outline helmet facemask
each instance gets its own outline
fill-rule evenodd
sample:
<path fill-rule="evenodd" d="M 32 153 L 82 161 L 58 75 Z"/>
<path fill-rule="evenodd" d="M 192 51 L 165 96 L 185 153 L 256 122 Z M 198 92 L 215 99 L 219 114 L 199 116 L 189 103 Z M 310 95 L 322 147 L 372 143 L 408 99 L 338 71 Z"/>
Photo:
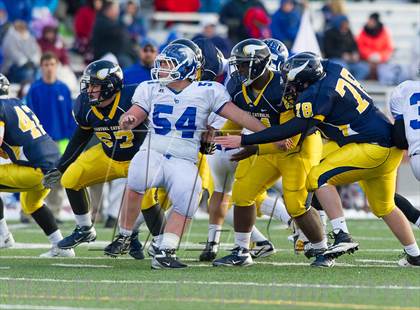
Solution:
<path fill-rule="evenodd" d="M 186 70 L 186 67 L 183 66 L 188 63 L 189 59 L 185 59 L 185 60 L 179 63 L 177 59 L 163 54 L 159 54 L 155 59 L 154 66 L 151 70 L 151 75 L 153 80 L 157 80 L 162 85 L 166 85 L 172 82 L 179 80 L 187 80 L 185 79 L 195 80 L 197 72 L 196 68 L 192 67 L 189 72 L 181 72 Z"/>
<path fill-rule="evenodd" d="M 231 70 L 231 77 L 237 79 L 238 82 L 246 86 L 250 85 L 257 79 L 265 73 L 268 68 L 270 63 L 269 58 L 265 59 L 266 58 L 262 59 L 258 57 L 253 56 L 249 57 L 241 57 L 233 56 L 229 59 L 229 63 Z"/>

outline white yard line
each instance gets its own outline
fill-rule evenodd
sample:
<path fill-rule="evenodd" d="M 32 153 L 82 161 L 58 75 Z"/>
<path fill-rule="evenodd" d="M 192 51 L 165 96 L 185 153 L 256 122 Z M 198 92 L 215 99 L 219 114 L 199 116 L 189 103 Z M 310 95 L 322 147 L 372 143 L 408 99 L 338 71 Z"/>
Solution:
<path fill-rule="evenodd" d="M 8 270 L 11 268 L 8 266 L 0 266 L 0 270 Z"/>
<path fill-rule="evenodd" d="M 355 261 L 365 263 L 380 263 L 389 264 L 393 264 L 397 263 L 395 261 L 383 260 L 367 259 L 355 259 Z"/>
<path fill-rule="evenodd" d="M 113 268 L 112 266 L 104 265 L 98 265 L 80 264 L 69 264 L 57 263 L 55 264 L 51 264 L 51 266 L 64 267 L 81 268 Z"/>
<path fill-rule="evenodd" d="M 378 285 L 374 286 L 364 285 L 345 285 L 325 284 L 291 283 L 268 283 L 246 282 L 235 282 L 213 281 L 191 281 L 183 280 L 179 281 L 167 280 L 153 280 L 155 281 L 147 280 L 77 280 L 59 279 L 37 278 L 22 278 L 0 277 L 0 280 L 9 281 L 31 282 L 64 283 L 86 283 L 109 284 L 143 284 L 147 285 L 152 284 L 157 284 L 161 285 L 165 284 L 170 285 L 178 285 L 182 284 L 187 285 L 203 285 L 207 286 L 211 285 L 224 286 L 233 286 L 256 287 L 274 287 L 297 288 L 312 288 L 335 289 L 370 289 L 393 290 L 420 290 L 420 286 L 408 286 L 386 285 Z"/>
<path fill-rule="evenodd" d="M 82 310 L 119 310 L 116 308 L 99 308 L 81 307 L 77 307 L 57 306 L 44 306 L 26 305 L 0 304 L 0 309 L 11 309 L 32 310 Z"/>

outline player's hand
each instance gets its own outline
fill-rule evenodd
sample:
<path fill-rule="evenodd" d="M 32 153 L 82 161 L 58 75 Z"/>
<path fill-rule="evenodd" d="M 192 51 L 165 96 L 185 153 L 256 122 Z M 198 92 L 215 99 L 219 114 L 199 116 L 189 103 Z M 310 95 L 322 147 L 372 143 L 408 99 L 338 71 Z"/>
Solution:
<path fill-rule="evenodd" d="M 241 136 L 233 135 L 229 135 L 225 136 L 219 136 L 214 138 L 214 142 L 217 144 L 221 145 L 222 147 L 229 148 L 237 148 L 241 146 Z"/>
<path fill-rule="evenodd" d="M 258 145 L 251 145 L 243 147 L 239 152 L 238 152 L 232 155 L 230 159 L 232 161 L 239 161 L 245 159 L 254 155 L 258 153 Z"/>
<path fill-rule="evenodd" d="M 292 140 L 290 139 L 286 139 L 284 140 L 283 140 L 276 142 L 275 143 L 279 149 L 286 151 L 292 149 L 294 146 L 294 144 Z"/>
<path fill-rule="evenodd" d="M 119 125 L 122 130 L 130 130 L 134 128 L 137 121 L 137 119 L 134 115 L 128 114 L 123 114 L 120 119 L 119 121 Z"/>
<path fill-rule="evenodd" d="M 49 171 L 44 175 L 42 182 L 42 183 L 45 188 L 49 188 L 52 189 L 60 186 L 60 182 L 62 175 L 62 173 L 57 169 L 53 169 Z"/>

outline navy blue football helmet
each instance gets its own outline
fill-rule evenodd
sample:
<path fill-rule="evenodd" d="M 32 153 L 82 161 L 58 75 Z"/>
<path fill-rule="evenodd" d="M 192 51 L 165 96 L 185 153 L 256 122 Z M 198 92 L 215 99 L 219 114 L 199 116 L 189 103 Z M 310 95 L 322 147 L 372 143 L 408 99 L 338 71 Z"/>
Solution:
<path fill-rule="evenodd" d="M 221 59 L 220 57 L 219 50 L 215 46 L 210 39 L 206 38 L 199 38 L 193 41 L 195 42 L 202 52 L 203 64 L 199 71 L 198 77 L 197 75 L 198 80 L 207 81 L 211 81 L 215 80 L 217 76 L 223 72 L 223 54 Z"/>
<path fill-rule="evenodd" d="M 268 46 L 260 40 L 256 39 L 247 39 L 240 42 L 233 47 L 229 61 L 231 68 L 231 79 L 237 79 L 239 83 L 248 86 L 259 77 L 263 75 L 265 71 L 269 68 L 271 55 Z"/>
<path fill-rule="evenodd" d="M 281 69 L 283 65 L 288 58 L 289 57 L 289 53 L 287 47 L 280 41 L 276 39 L 270 38 L 271 39 L 266 39 L 262 41 L 269 47 L 271 55 L 271 62 L 270 66 L 273 70 L 277 71 L 281 71 Z"/>
<path fill-rule="evenodd" d="M 86 93 L 88 96 L 90 105 L 95 106 L 106 100 L 111 98 L 121 90 L 123 86 L 123 72 L 119 65 L 107 60 L 98 60 L 89 64 L 84 71 L 80 83 L 80 89 L 81 93 Z M 93 92 L 89 89 L 89 85 L 99 85 L 100 87 L 98 91 Z M 99 92 L 99 95 L 95 94 Z"/>
<path fill-rule="evenodd" d="M 6 76 L 0 73 L 0 96 L 7 95 L 9 94 L 10 83 Z"/>
<path fill-rule="evenodd" d="M 282 68 L 282 74 L 285 79 L 286 83 L 295 87 L 298 92 L 304 90 L 308 86 L 314 83 L 319 80 L 325 76 L 325 72 L 323 66 L 321 62 L 321 57 L 313 53 L 309 52 L 303 52 L 294 55 L 287 60 L 284 64 Z"/>
<path fill-rule="evenodd" d="M 193 50 L 185 45 L 179 44 L 170 44 L 162 50 L 162 52 L 155 58 L 154 66 L 151 71 L 152 79 L 159 81 L 163 85 L 179 80 L 187 80 L 185 79 L 195 80 L 199 66 L 199 62 Z"/>

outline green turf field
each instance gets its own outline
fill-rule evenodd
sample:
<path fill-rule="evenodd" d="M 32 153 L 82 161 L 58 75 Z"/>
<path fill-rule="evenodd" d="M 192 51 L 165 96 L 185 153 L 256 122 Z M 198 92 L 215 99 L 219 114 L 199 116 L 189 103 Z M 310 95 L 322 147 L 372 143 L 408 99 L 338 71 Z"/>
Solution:
<path fill-rule="evenodd" d="M 398 243 L 380 220 L 369 220 L 349 221 L 349 228 L 360 243 L 360 250 L 354 255 L 340 257 L 333 269 L 315 269 L 308 266 L 309 262 L 303 255 L 295 256 L 287 239 L 289 231 L 280 226 L 272 225 L 270 230 L 272 239 L 279 251 L 276 255 L 256 261 L 254 266 L 243 268 L 213 268 L 210 264 L 198 262 L 199 248 L 204 247 L 198 243 L 205 241 L 207 235 L 206 220 L 193 222 L 189 235 L 184 237 L 179 256 L 191 265 L 187 270 L 150 270 L 150 259 L 135 261 L 127 256 L 116 259 L 105 257 L 100 249 L 110 240 L 112 231 L 98 228 L 98 243 L 76 248 L 77 259 L 38 259 L 38 255 L 46 251 L 48 245 L 45 237 L 35 225 L 23 227 L 19 224 L 10 225 L 17 244 L 16 249 L 0 250 L 0 309 L 184 309 L 381 309 L 420 309 L 420 268 L 399 268 L 396 263 L 402 251 Z M 232 247 L 233 232 L 224 232 L 222 239 L 224 249 Z M 67 234 L 73 229 L 71 222 L 62 227 L 63 234 Z M 267 221 L 262 221 L 257 225 L 265 232 Z M 420 231 L 416 229 L 416 237 L 420 242 Z M 145 239 L 147 234 L 142 233 L 140 238 Z M 227 253 L 223 251 L 218 255 Z"/>

